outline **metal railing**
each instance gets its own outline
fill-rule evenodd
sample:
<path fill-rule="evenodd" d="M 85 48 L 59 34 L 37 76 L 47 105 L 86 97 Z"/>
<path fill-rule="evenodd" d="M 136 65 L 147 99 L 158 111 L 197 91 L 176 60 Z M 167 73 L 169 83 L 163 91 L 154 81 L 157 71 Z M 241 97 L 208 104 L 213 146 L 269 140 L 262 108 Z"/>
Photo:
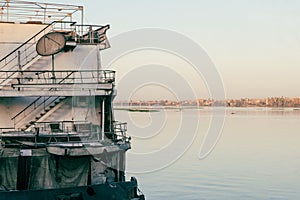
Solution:
<path fill-rule="evenodd" d="M 10 131 L 15 131 L 15 128 L 13 127 L 7 127 L 3 128 L 0 128 L 0 141 L 2 137 L 3 132 L 4 133 Z"/>
<path fill-rule="evenodd" d="M 38 122 L 34 123 L 34 129 L 36 132 L 45 136 L 48 135 L 50 138 L 49 142 L 54 143 L 52 142 L 58 141 L 57 139 L 61 137 L 66 138 L 67 138 L 67 141 L 71 141 L 71 137 L 80 137 L 82 141 L 94 141 L 99 140 L 100 130 L 100 125 L 96 125 L 88 122 L 86 121 L 55 121 L 51 122 Z"/>
<path fill-rule="evenodd" d="M 99 140 L 101 133 L 101 127 L 100 125 L 96 125 L 87 121 L 55 121 L 51 122 L 38 122 L 34 123 L 34 128 L 38 128 L 40 133 L 46 134 L 45 133 L 52 134 L 59 133 L 62 137 L 65 133 L 65 135 L 69 136 L 73 134 L 84 135 L 82 136 L 88 137 L 92 140 Z M 112 140 L 115 142 L 121 141 L 125 142 L 129 140 L 129 139 L 126 134 L 127 130 L 127 123 L 115 122 L 114 121 L 113 126 L 114 127 L 113 132 L 105 132 L 106 135 L 112 135 L 114 136 Z"/>
<path fill-rule="evenodd" d="M 49 24 L 42 29 L 33 36 L 23 43 L 0 60 L 0 70 L 12 71 L 16 70 L 20 71 L 24 70 L 24 66 L 25 66 L 32 61 L 38 56 L 38 54 L 36 50 L 36 45 L 38 41 L 41 37 L 47 33 L 54 31 L 62 31 L 60 30 L 72 32 L 76 31 L 74 26 L 75 22 L 63 22 L 53 21 L 53 22 Z M 11 74 L 12 77 L 15 74 Z M 4 82 L 0 82 L 1 85 Z"/>
<path fill-rule="evenodd" d="M 13 117 L 10 119 L 13 120 L 14 125 L 15 129 L 16 127 L 19 123 L 24 121 L 27 117 L 33 113 L 34 114 L 35 114 L 34 111 L 40 108 L 42 108 L 42 111 L 47 112 L 47 110 L 45 109 L 51 110 L 50 106 L 53 106 L 54 108 L 55 102 L 56 102 L 62 98 L 60 97 L 42 97 L 40 96 L 35 100 L 19 112 Z"/>
<path fill-rule="evenodd" d="M 115 121 L 113 124 L 114 128 L 114 133 L 116 136 L 116 141 L 124 141 L 122 142 L 128 141 L 129 138 L 128 138 L 126 134 L 127 132 L 127 123 L 125 122 L 119 122 Z"/>
<path fill-rule="evenodd" d="M 48 32 L 57 31 L 63 32 L 68 39 L 77 43 L 86 44 L 98 44 L 100 49 L 100 50 L 105 49 L 109 47 L 109 43 L 106 37 L 106 32 L 109 28 L 109 26 L 103 26 L 91 25 L 87 26 L 83 25 L 76 25 L 76 22 L 63 21 L 63 22 L 55 21 L 45 27 L 37 33 L 15 49 L 0 60 L 0 88 L 6 85 L 11 82 L 11 79 L 18 77 L 18 78 L 22 77 L 25 70 L 29 67 L 31 62 L 33 65 L 34 59 L 38 57 L 38 54 L 36 50 L 36 45 L 39 39 Z M 89 30 L 84 31 L 79 27 L 85 27 L 89 27 Z"/>
<path fill-rule="evenodd" d="M 34 59 L 38 57 L 38 54 L 36 50 L 36 45 L 39 39 L 40 38 L 47 33 L 53 31 L 53 30 L 64 29 L 71 29 L 70 27 L 75 23 L 71 22 L 57 22 L 55 21 L 50 24 L 46 26 L 41 30 L 22 44 L 8 54 L 0 60 L 0 70 L 4 72 L 6 71 L 10 71 L 9 76 L 3 76 L 3 73 L 0 73 L 0 87 L 2 87 L 10 82 L 11 78 L 18 76 L 22 76 L 22 71 L 27 68 L 30 63 L 34 61 Z M 56 28 L 57 23 L 61 26 L 57 27 Z"/>
<path fill-rule="evenodd" d="M 20 71 L 0 71 L 0 83 L 9 78 L 12 88 L 38 87 L 42 87 L 48 89 L 54 89 L 59 86 L 63 87 L 64 86 L 72 85 L 95 84 L 102 84 L 109 83 L 114 84 L 115 80 L 115 71 L 111 70 L 54 70 L 56 71 L 48 70 L 37 70 L 31 71 L 22 71 L 22 76 L 11 76 Z"/>
<path fill-rule="evenodd" d="M 46 33 L 52 31 L 54 26 L 53 25 L 57 22 L 52 22 L 52 23 L 48 25 L 38 32 L 33 36 L 26 41 L 15 49 L 0 60 L 0 70 L 22 70 L 22 67 L 34 59 L 38 55 L 36 51 L 36 46 L 35 46 L 39 38 L 45 34 Z"/>
<path fill-rule="evenodd" d="M 21 84 L 26 85 L 43 85 L 62 84 L 93 84 L 110 83 L 114 83 L 115 79 L 115 71 L 109 70 L 54 70 L 56 71 L 48 70 L 42 71 L 22 71 L 23 77 L 22 79 L 18 78 L 15 78 L 15 85 Z M 9 73 L 8 71 L 4 73 Z"/>
<path fill-rule="evenodd" d="M 74 132 L 86 133 L 90 134 L 92 132 L 96 131 L 100 132 L 100 125 L 93 125 L 93 124 L 86 121 L 52 121 L 50 122 L 38 122 L 34 123 L 34 127 L 39 129 L 40 133 L 72 133 L 70 132 L 76 133 Z M 98 126 L 99 128 L 99 129 L 95 128 L 95 126 Z M 92 129 L 92 125 L 94 126 Z"/>
<path fill-rule="evenodd" d="M 60 140 L 56 140 L 61 137 L 67 138 L 67 141 L 71 141 L 71 138 L 74 137 L 81 138 L 81 141 L 94 141 L 107 140 L 107 137 L 101 138 L 102 133 L 100 124 L 94 124 L 90 122 L 86 121 L 50 121 L 46 122 L 37 122 L 33 123 L 33 126 L 29 134 L 31 133 L 33 138 L 39 135 L 45 137 L 54 138 L 50 140 L 48 140 L 52 143 Z M 129 136 L 128 138 L 126 134 L 127 130 L 127 123 L 115 122 L 113 124 L 114 128 L 112 132 L 105 132 L 105 135 L 109 135 L 114 136 L 110 140 L 117 143 L 121 142 L 124 143 L 131 141 Z M 18 130 L 13 129 L 15 128 L 0 128 L 0 141 L 2 136 L 8 133 L 14 132 L 16 137 L 20 136 L 20 134 L 25 132 Z"/>
<path fill-rule="evenodd" d="M 83 8 L 82 6 L 62 4 L 47 3 L 37 2 L 24 1 L 4 0 L 0 0 L 0 21 L 9 22 L 35 23 L 48 23 L 54 21 L 60 21 L 68 19 L 72 21 L 74 17 L 79 17 L 82 22 L 83 16 Z M 73 15 L 79 12 L 80 16 Z"/>
<path fill-rule="evenodd" d="M 76 35 L 75 41 L 80 44 L 99 44 L 100 48 L 100 50 L 103 50 L 109 48 L 110 46 L 109 42 L 106 36 L 106 31 L 111 27 L 108 25 L 103 26 L 99 25 L 75 25 L 75 29 Z"/>
<path fill-rule="evenodd" d="M 84 71 L 55 71 L 55 79 L 53 79 L 53 71 L 22 71 L 23 75 L 22 78 L 17 78 L 12 79 L 15 84 L 11 84 L 13 88 L 18 88 L 20 91 L 20 87 L 24 87 L 26 86 L 30 88 L 39 89 L 36 87 L 41 87 L 45 88 L 50 91 L 52 90 L 56 90 L 58 86 L 66 86 L 73 85 L 79 86 L 83 84 L 98 84 L 109 83 L 113 84 L 115 80 L 115 72 L 110 70 L 86 70 Z M 49 107 L 54 107 L 55 103 L 62 98 L 60 97 L 44 97 L 40 96 L 27 106 L 24 108 L 13 117 L 11 119 L 14 123 L 14 127 L 18 126 L 22 122 L 30 115 L 35 114 L 41 114 L 41 112 L 46 112 L 50 110 Z M 33 112 L 40 109 L 40 113 L 35 113 Z M 9 74 L 5 75 L 10 77 L 9 73 L 14 73 L 12 72 L 5 72 Z"/>

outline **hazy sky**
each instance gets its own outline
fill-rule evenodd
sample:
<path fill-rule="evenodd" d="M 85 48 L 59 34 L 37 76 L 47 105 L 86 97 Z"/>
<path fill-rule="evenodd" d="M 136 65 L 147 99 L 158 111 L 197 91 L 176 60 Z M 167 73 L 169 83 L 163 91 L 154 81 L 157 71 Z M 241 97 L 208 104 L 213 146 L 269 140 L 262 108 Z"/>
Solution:
<path fill-rule="evenodd" d="M 171 30 L 187 36 L 201 46 L 215 64 L 222 78 L 225 89 L 226 97 L 230 98 L 253 97 L 284 96 L 291 97 L 300 96 L 299 88 L 300 82 L 300 0 L 179 0 L 150 1 L 146 0 L 110 0 L 104 1 L 80 0 L 64 1 L 64 3 L 79 4 L 85 6 L 85 20 L 90 23 L 97 24 L 111 24 L 110 38 L 124 32 L 149 27 L 161 28 Z M 51 1 L 61 3 L 63 1 Z"/>

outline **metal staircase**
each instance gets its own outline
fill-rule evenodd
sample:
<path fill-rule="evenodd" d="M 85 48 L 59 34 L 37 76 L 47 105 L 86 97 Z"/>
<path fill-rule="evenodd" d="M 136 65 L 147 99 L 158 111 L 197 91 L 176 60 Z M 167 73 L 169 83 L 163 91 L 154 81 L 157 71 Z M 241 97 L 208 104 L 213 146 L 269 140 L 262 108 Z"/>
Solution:
<path fill-rule="evenodd" d="M 69 71 L 54 71 L 56 78 L 52 80 L 53 71 L 23 71 L 23 74 L 26 75 L 27 79 L 31 79 L 28 83 L 21 81 L 18 79 L 12 79 L 17 84 L 12 84 L 12 87 L 16 87 L 21 91 L 30 89 L 31 92 L 39 93 L 43 90 L 48 91 L 48 95 L 54 92 L 59 92 L 59 94 L 66 94 L 67 89 L 74 95 L 74 90 L 84 91 L 86 86 L 89 93 L 91 88 L 99 89 L 105 91 L 111 92 L 114 85 L 115 77 L 115 72 L 110 70 L 91 70 L 73 71 L 67 70 Z M 61 95 L 55 96 L 47 95 L 49 96 L 40 96 L 19 112 L 12 118 L 15 129 L 23 131 L 27 130 L 44 116 L 51 111 L 63 101 L 66 97 Z M 30 75 L 35 74 L 31 78 Z"/>
<path fill-rule="evenodd" d="M 39 38 L 45 34 L 51 31 L 53 31 L 54 26 L 56 22 L 52 22 L 52 23 L 46 26 L 41 30 L 22 44 L 4 57 L 0 59 L 0 70 L 3 71 L 20 71 L 24 70 L 29 67 L 31 63 L 36 57 L 37 59 L 38 55 L 36 51 L 36 44 Z M 1 86 L 7 82 L 6 80 L 2 80 L 0 84 Z M 9 78 L 14 76 L 15 74 L 16 73 L 9 75 Z"/>
<path fill-rule="evenodd" d="M 13 117 L 11 119 L 14 123 L 14 129 L 24 131 L 28 129 L 44 116 L 60 104 L 67 98 L 65 97 L 44 97 L 40 96 L 19 112 Z M 31 120 L 34 119 L 36 120 Z"/>
<path fill-rule="evenodd" d="M 38 54 L 36 50 L 36 45 L 39 39 L 44 35 L 50 32 L 57 31 L 62 32 L 65 36 L 67 40 L 66 50 L 72 50 L 76 47 L 76 43 L 74 43 L 75 39 L 70 33 L 74 33 L 75 26 L 75 22 L 61 22 L 55 21 L 45 26 L 42 30 L 41 30 L 18 47 L 4 57 L 0 61 L 0 72 L 6 72 L 4 73 L 0 73 L 0 90 L 11 82 L 12 79 L 18 76 L 22 77 L 22 71 L 28 70 L 31 66 L 41 58 Z"/>
<path fill-rule="evenodd" d="M 42 30 L 41 30 L 33 36 L 0 60 L 0 91 L 6 86 L 10 86 L 13 79 L 18 78 L 22 80 L 24 72 L 28 73 L 36 62 L 41 60 L 41 56 L 39 56 L 36 50 L 36 45 L 39 39 L 44 35 L 50 32 L 59 32 L 65 35 L 66 41 L 66 45 L 63 51 L 71 51 L 79 44 L 83 45 L 88 44 L 95 44 L 99 46 L 99 51 L 108 48 L 110 46 L 106 37 L 106 32 L 109 28 L 109 25 L 103 26 L 98 26 L 94 25 L 90 26 L 82 25 L 76 25 L 76 22 L 55 21 L 45 26 Z M 88 28 L 88 31 L 82 31 L 83 27 Z"/>
<path fill-rule="evenodd" d="M 13 122 L 13 129 L 20 131 L 28 131 L 37 123 L 42 121 L 58 107 L 63 104 L 65 99 L 71 96 L 92 95 L 107 95 L 112 94 L 115 80 L 115 72 L 111 70 L 54 70 L 49 70 L 45 69 L 47 65 L 47 59 L 37 54 L 36 47 L 37 43 L 41 37 L 50 32 L 58 32 L 65 35 L 66 40 L 66 44 L 63 51 L 72 51 L 78 44 L 85 45 L 98 45 L 100 51 L 110 46 L 106 37 L 106 32 L 109 28 L 109 25 L 104 26 L 94 25 L 76 25 L 76 22 L 68 21 L 54 21 L 48 24 L 40 24 L 44 27 L 30 38 L 8 54 L 0 59 L 0 96 L 5 97 L 38 97 L 11 118 Z"/>

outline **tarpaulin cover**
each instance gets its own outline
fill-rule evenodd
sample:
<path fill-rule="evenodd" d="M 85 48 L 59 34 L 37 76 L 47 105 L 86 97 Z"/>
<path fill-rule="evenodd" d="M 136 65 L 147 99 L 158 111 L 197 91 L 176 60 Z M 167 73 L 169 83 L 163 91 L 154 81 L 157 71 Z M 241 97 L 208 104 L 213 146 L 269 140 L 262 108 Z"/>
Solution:
<path fill-rule="evenodd" d="M 59 187 L 67 187 L 80 186 L 87 185 L 88 174 L 89 170 L 89 165 L 90 157 L 60 157 L 57 161 L 57 167 L 55 175 L 56 175 L 56 181 Z"/>
<path fill-rule="evenodd" d="M 46 150 L 34 150 L 31 156 L 26 158 L 30 161 L 30 167 L 29 174 L 22 174 L 29 177 L 28 189 L 41 189 L 60 188 L 82 186 L 87 185 L 88 176 L 90 164 L 90 156 L 70 157 L 66 157 L 50 155 L 46 153 Z M 2 149 L 0 152 L 0 185 L 4 185 L 7 189 L 13 190 L 17 189 L 18 171 L 19 149 Z"/>
<path fill-rule="evenodd" d="M 31 173 L 30 180 L 29 189 L 56 188 L 60 188 L 82 186 L 87 185 L 88 174 L 89 168 L 89 163 L 90 157 L 64 157 L 46 156 L 43 157 L 32 157 L 31 164 Z"/>
<path fill-rule="evenodd" d="M 15 190 L 17 185 L 17 178 L 18 162 L 19 150 L 17 149 L 6 149 L 0 148 L 0 185 L 4 185 L 6 188 L 10 189 Z"/>
<path fill-rule="evenodd" d="M 0 185 L 2 185 L 11 190 L 15 190 L 16 189 L 17 181 L 18 160 L 18 157 L 3 157 L 5 158 L 0 158 Z"/>

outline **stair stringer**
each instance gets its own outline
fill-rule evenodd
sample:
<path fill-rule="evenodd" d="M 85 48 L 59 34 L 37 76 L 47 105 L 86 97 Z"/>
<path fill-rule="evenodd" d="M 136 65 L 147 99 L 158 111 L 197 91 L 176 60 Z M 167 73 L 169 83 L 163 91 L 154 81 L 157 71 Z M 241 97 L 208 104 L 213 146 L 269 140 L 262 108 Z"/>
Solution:
<path fill-rule="evenodd" d="M 64 99 L 62 100 L 52 108 L 48 108 L 51 110 L 48 111 L 42 116 L 37 120 L 36 119 L 35 123 L 40 122 L 46 121 L 49 116 L 54 113 L 55 113 L 56 110 L 60 108 L 66 103 L 66 99 Z M 25 129 L 25 131 L 29 131 L 31 130 L 33 125 L 29 126 L 29 127 Z M 41 112 L 39 113 L 42 114 L 42 112 L 46 112 L 44 110 Z"/>

